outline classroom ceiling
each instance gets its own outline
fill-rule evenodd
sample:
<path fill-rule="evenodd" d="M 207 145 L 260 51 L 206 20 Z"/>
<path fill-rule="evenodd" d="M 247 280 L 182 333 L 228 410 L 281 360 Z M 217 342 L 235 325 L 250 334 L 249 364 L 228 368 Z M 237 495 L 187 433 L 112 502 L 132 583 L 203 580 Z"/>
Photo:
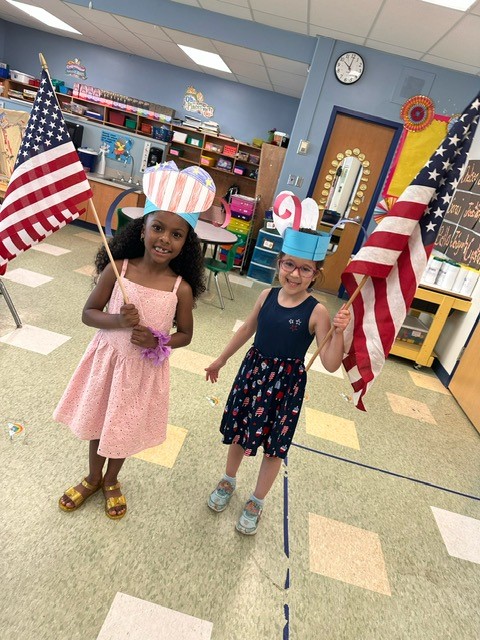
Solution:
<path fill-rule="evenodd" d="M 430 63 L 454 70 L 480 75 L 480 0 L 476 1 L 466 13 L 417 0 L 286 0 L 172 0 L 179 3 L 309 36 L 320 35 Z M 97 10 L 93 0 L 91 9 L 59 0 L 23 0 L 46 9 L 81 32 L 81 36 L 52 29 L 31 18 L 4 0 L 0 0 L 0 17 L 7 21 L 73 38 L 181 67 L 203 72 L 236 82 L 299 98 L 302 93 L 308 71 L 307 64 L 195 35 Z M 233 74 L 210 70 L 193 63 L 176 44 L 181 44 L 218 53 L 223 57 Z"/>

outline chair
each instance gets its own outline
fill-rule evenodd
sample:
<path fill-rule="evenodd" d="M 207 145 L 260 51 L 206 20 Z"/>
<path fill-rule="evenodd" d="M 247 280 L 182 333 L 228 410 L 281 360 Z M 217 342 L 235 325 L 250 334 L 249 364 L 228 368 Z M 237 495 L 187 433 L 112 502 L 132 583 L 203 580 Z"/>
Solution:
<path fill-rule="evenodd" d="M 219 273 L 224 273 L 231 301 L 234 297 L 228 275 L 228 272 L 232 270 L 237 249 L 242 243 L 239 239 L 229 250 L 226 257 L 226 262 L 221 261 L 213 258 L 204 258 L 204 266 L 210 271 L 206 289 L 209 291 L 212 273 L 214 275 L 215 283 L 220 302 L 221 310 L 225 309 L 225 306 L 218 280 Z"/>

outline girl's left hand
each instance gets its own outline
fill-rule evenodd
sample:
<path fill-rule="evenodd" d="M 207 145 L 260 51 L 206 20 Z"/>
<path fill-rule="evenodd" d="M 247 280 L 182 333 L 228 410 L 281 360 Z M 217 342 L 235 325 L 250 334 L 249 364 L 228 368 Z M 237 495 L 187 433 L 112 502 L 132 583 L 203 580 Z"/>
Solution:
<path fill-rule="evenodd" d="M 334 317 L 333 320 L 333 325 L 337 331 L 337 333 L 343 332 L 349 324 L 351 317 L 350 310 L 343 305 Z"/>
<path fill-rule="evenodd" d="M 135 345 L 144 348 L 153 348 L 157 347 L 158 342 L 156 338 L 146 326 L 138 325 L 133 328 L 130 341 Z"/>

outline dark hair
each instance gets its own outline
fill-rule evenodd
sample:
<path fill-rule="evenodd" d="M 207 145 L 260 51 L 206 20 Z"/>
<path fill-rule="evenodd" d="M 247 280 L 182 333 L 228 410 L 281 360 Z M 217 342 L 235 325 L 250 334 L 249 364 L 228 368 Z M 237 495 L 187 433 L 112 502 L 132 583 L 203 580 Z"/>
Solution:
<path fill-rule="evenodd" d="M 191 287 L 194 301 L 206 290 L 205 281 L 203 256 L 199 240 L 193 229 L 188 224 L 188 231 L 184 245 L 180 254 L 170 262 L 170 266 L 176 274 L 182 276 Z M 141 234 L 144 223 L 144 217 L 132 221 L 115 234 L 108 244 L 112 255 L 115 260 L 132 259 L 142 257 L 145 251 L 145 246 L 141 239 Z M 109 259 L 105 247 L 101 246 L 95 258 L 96 279 L 109 263 Z"/>

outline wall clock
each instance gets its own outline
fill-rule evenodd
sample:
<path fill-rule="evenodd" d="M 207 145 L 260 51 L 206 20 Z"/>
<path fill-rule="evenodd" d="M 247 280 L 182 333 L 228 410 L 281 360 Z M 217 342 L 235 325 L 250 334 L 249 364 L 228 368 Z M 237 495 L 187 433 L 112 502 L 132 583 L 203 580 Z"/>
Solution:
<path fill-rule="evenodd" d="M 363 58 L 358 53 L 352 52 L 346 52 L 337 59 L 335 66 L 335 75 L 338 81 L 339 81 L 343 84 L 352 84 L 358 81 L 362 76 L 365 67 Z"/>

